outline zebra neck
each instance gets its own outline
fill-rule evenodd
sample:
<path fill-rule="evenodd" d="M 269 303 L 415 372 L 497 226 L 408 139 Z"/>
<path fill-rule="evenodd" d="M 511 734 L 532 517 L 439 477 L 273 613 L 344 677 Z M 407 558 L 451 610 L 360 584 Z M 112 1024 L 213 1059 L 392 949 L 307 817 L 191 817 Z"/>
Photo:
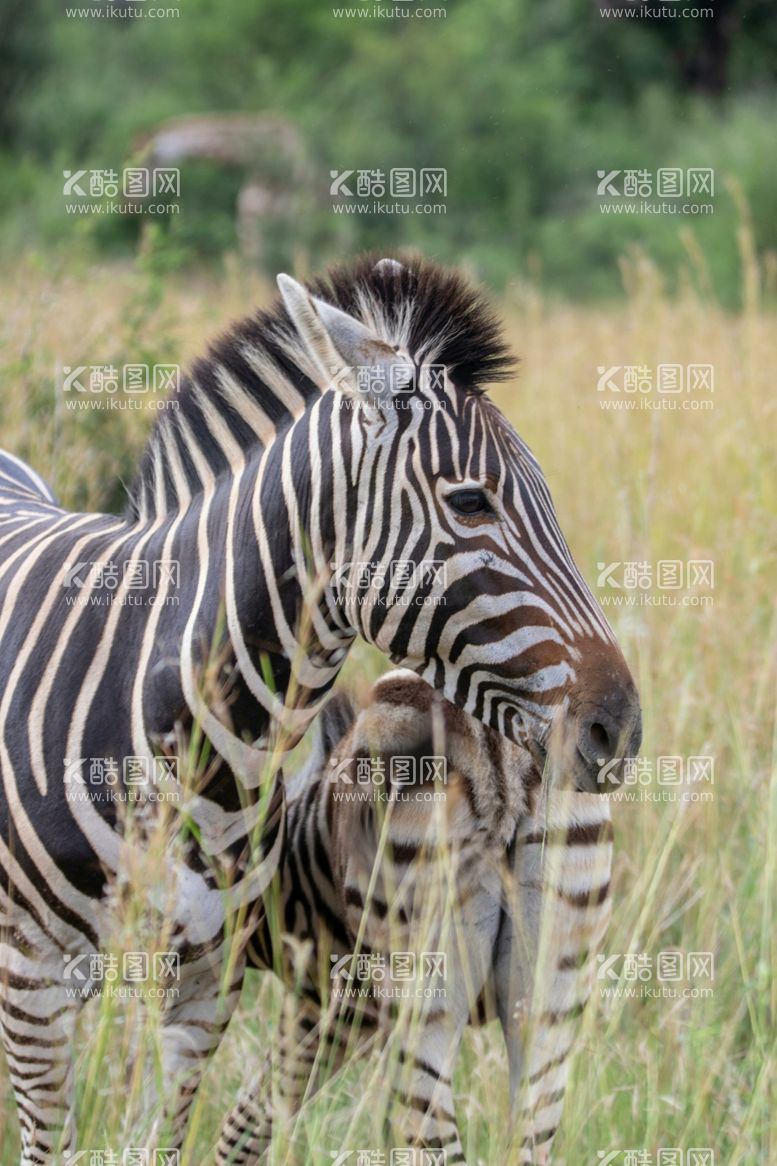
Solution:
<path fill-rule="evenodd" d="M 153 645 L 145 671 L 144 714 L 154 734 L 164 736 L 176 730 L 172 710 L 179 710 L 178 721 L 196 722 L 244 787 L 257 789 L 299 739 L 320 708 L 341 667 L 354 636 L 329 590 L 331 547 L 320 523 L 313 532 L 309 515 L 327 489 L 319 474 L 315 486 L 305 434 L 291 433 L 220 478 L 212 491 L 194 496 L 185 509 L 165 522 L 151 540 L 152 553 L 178 566 L 180 602 L 162 605 L 153 630 Z"/>
<path fill-rule="evenodd" d="M 156 515 L 187 505 L 189 497 L 209 488 L 211 475 L 230 471 L 238 460 L 259 454 L 292 426 L 319 395 L 318 388 L 285 353 L 288 343 L 277 336 L 278 320 L 274 313 L 259 313 L 254 318 L 243 320 L 212 347 L 207 357 L 200 359 L 172 396 L 176 408 L 164 411 L 149 438 L 135 482 L 131 488 L 128 512 L 137 521 L 150 521 Z"/>

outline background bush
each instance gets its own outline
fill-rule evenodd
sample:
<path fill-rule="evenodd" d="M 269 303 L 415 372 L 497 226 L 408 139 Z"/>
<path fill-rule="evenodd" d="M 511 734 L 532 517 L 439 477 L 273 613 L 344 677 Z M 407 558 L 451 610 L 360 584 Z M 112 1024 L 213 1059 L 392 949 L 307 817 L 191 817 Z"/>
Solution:
<path fill-rule="evenodd" d="M 311 267 L 363 246 L 415 245 L 443 260 L 467 260 L 498 287 L 513 278 L 541 281 L 549 291 L 577 297 L 606 297 L 618 289 L 617 260 L 627 247 L 641 247 L 658 260 L 674 285 L 686 270 L 709 281 L 726 305 L 738 304 L 735 226 L 747 204 L 758 254 L 777 251 L 777 155 L 774 150 L 777 26 L 768 0 L 711 0 L 713 19 L 605 19 L 593 0 L 448 0 L 445 20 L 335 19 L 331 0 L 179 0 L 178 19 L 68 19 L 64 0 L 7 0 L 6 34 L 0 49 L 3 107 L 0 123 L 0 236 L 9 248 L 84 246 L 86 235 L 102 253 L 135 250 L 141 222 L 117 216 L 80 223 L 64 213 L 61 170 L 83 167 L 118 168 L 130 162 L 136 137 L 171 116 L 218 111 L 263 111 L 283 115 L 299 128 L 311 153 L 311 209 L 273 240 L 265 262 L 275 267 L 303 253 Z M 711 166 L 716 172 L 715 212 L 709 218 L 601 215 L 596 189 L 598 168 L 656 169 L 662 166 Z M 349 217 L 347 221 L 331 213 L 329 170 L 445 166 L 449 187 L 446 216 Z M 241 176 L 201 161 L 184 166 L 181 213 L 163 224 L 180 264 L 211 261 L 236 245 L 234 203 Z"/>

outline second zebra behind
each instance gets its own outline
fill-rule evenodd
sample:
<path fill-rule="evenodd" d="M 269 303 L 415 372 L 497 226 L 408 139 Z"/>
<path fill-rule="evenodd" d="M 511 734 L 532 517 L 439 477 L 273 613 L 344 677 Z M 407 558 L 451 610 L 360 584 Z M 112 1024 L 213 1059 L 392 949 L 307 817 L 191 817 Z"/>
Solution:
<path fill-rule="evenodd" d="M 569 789 L 547 788 L 528 753 L 446 702 L 414 674 L 398 670 L 379 679 L 359 715 L 346 697 L 336 696 L 319 721 L 311 759 L 290 785 L 288 845 L 280 873 L 280 901 L 249 944 L 249 961 L 259 968 L 279 970 L 289 992 L 281 1013 L 278 1048 L 269 1053 L 224 1124 L 217 1154 L 218 1166 L 245 1166 L 262 1161 L 273 1139 L 273 1121 L 287 1123 L 311 1095 L 351 1057 L 381 1046 L 396 1145 L 444 1149 L 446 1166 L 466 1163 L 455 1114 L 452 1077 L 466 1024 L 500 1017 L 509 1059 L 511 1099 L 519 1164 L 546 1164 L 561 1115 L 570 1054 L 590 991 L 591 969 L 608 920 L 612 839 L 609 800 Z M 389 973 L 396 965 L 402 973 L 396 984 Z"/>

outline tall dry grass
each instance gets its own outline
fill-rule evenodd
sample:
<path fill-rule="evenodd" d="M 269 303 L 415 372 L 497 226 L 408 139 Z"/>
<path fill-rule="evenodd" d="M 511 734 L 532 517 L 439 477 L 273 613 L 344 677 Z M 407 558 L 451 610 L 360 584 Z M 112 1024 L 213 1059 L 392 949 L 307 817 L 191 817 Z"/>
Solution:
<path fill-rule="evenodd" d="M 554 304 L 530 289 L 517 289 L 503 307 L 510 338 L 523 363 L 517 380 L 492 394 L 536 453 L 546 472 L 564 531 L 586 578 L 595 586 L 600 563 L 713 560 L 713 605 L 642 606 L 607 610 L 642 689 L 645 757 L 702 755 L 714 757 L 712 801 L 617 803 L 614 913 L 606 953 L 714 952 L 713 995 L 608 999 L 595 988 L 574 1068 L 555 1160 L 574 1166 L 597 1163 L 614 1149 L 648 1151 L 654 1163 L 660 1147 L 712 1147 L 717 1165 L 756 1166 L 777 1161 L 775 1123 L 775 871 L 777 867 L 777 783 L 775 779 L 775 557 L 776 543 L 777 321 L 758 299 L 761 275 L 742 235 L 747 309 L 737 317 L 722 312 L 709 293 L 688 290 L 670 299 L 650 262 L 639 255 L 624 265 L 625 297 L 609 308 Z M 153 268 L 45 266 L 31 262 L 3 278 L 0 444 L 26 457 L 51 480 L 65 504 L 83 509 L 115 506 L 138 458 L 152 413 L 69 413 L 56 386 L 58 365 L 189 360 L 230 321 L 266 299 L 270 289 L 235 270 L 194 280 L 163 279 Z M 97 1004 L 86 1010 L 78 1052 L 80 1146 L 122 1148 L 145 1126 L 139 1083 L 124 1079 L 131 1027 L 140 1026 L 153 1045 L 154 1009 Z M 272 1036 L 280 995 L 271 977 L 252 976 L 241 1009 L 205 1079 L 183 1161 L 195 1166 L 208 1161 L 218 1126 L 250 1062 L 259 1060 Z M 455 1082 L 470 1161 L 499 1166 L 511 1160 L 507 1130 L 506 1069 L 498 1031 L 492 1028 L 470 1033 Z M 712 410 L 616 411 L 601 409 L 597 367 L 711 363 L 715 380 Z M 301 1118 L 306 1162 L 331 1164 L 333 1148 L 375 1146 L 371 1114 L 381 1103 L 381 1080 L 362 1065 L 326 1088 Z M 2 1163 L 12 1164 L 19 1153 L 13 1101 L 3 1074 L 0 1095 Z M 351 678 L 377 672 L 375 654 L 357 649 L 347 667 Z"/>

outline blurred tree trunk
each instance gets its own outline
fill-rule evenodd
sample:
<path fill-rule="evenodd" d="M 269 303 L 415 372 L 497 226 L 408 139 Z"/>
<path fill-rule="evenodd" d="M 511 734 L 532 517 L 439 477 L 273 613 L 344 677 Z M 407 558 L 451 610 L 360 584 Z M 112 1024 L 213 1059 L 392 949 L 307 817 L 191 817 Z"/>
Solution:
<path fill-rule="evenodd" d="M 679 43 L 677 57 L 683 79 L 688 88 L 715 96 L 721 96 L 728 86 L 730 57 L 735 35 L 742 27 L 742 10 L 748 6 L 740 0 L 693 0 L 698 7 L 711 7 L 714 11 L 713 18 L 698 18 L 698 38 L 693 48 Z M 675 21 L 669 23 L 670 32 Z"/>

